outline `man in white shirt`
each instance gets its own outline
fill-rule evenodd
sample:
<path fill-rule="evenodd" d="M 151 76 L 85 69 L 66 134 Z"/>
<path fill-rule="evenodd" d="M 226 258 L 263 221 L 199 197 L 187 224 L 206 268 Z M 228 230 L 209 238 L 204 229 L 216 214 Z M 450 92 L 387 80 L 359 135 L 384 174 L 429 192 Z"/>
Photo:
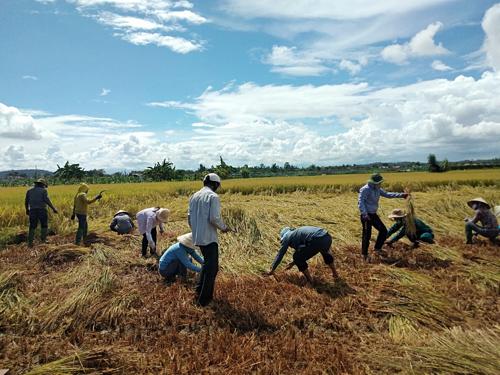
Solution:
<path fill-rule="evenodd" d="M 196 289 L 197 299 L 197 303 L 202 306 L 208 305 L 211 301 L 213 296 L 215 281 L 218 270 L 218 241 L 217 228 L 224 233 L 231 231 L 222 219 L 221 215 L 220 198 L 215 192 L 220 186 L 221 181 L 219 176 L 214 173 L 210 173 L 205 176 L 203 181 L 204 187 L 193 195 L 189 200 L 188 221 L 190 227 L 191 227 L 194 245 L 200 247 L 204 261 Z"/>

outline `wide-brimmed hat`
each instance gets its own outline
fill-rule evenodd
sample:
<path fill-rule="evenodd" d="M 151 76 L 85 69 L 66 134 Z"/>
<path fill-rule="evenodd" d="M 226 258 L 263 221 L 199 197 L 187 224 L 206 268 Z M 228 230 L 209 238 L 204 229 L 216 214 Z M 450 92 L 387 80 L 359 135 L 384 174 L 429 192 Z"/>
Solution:
<path fill-rule="evenodd" d="M 373 173 L 368 181 L 368 182 L 374 184 L 378 184 L 382 183 L 384 179 L 383 178 L 379 173 L 375 173 L 374 175 Z"/>
<path fill-rule="evenodd" d="M 219 176 L 215 173 L 209 173 L 204 177 L 204 181 L 210 181 L 215 182 L 219 184 L 221 184 L 221 180 Z"/>
<path fill-rule="evenodd" d="M 170 213 L 170 210 L 164 208 L 160 208 L 157 212 L 156 215 L 157 219 L 163 223 L 169 222 L 168 221 Z"/>
<path fill-rule="evenodd" d="M 290 227 L 283 227 L 280 232 L 280 239 L 284 239 L 283 238 L 286 234 L 292 230 Z"/>
<path fill-rule="evenodd" d="M 127 211 L 123 210 L 121 210 L 117 211 L 114 215 L 114 217 L 115 217 L 121 214 L 125 214 L 130 215 Z"/>
<path fill-rule="evenodd" d="M 472 208 L 472 204 L 475 203 L 480 203 L 484 205 L 489 209 L 492 207 L 482 198 L 480 197 L 476 198 L 473 199 L 467 202 L 468 206 Z"/>
<path fill-rule="evenodd" d="M 183 245 L 194 250 L 197 248 L 193 243 L 192 233 L 190 232 L 177 237 L 177 241 Z"/>
<path fill-rule="evenodd" d="M 46 187 L 48 187 L 48 185 L 47 181 L 43 178 L 40 178 L 36 180 L 35 183 L 41 184 Z"/>
<path fill-rule="evenodd" d="M 404 210 L 400 209 L 394 209 L 388 217 L 389 218 L 394 219 L 399 218 L 403 218 L 407 216 L 407 215 Z"/>

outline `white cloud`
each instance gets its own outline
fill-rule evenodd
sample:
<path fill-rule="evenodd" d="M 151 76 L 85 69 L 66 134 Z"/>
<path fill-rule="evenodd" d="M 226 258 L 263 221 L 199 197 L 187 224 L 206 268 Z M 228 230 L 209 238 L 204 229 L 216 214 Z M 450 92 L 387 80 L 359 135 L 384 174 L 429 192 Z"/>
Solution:
<path fill-rule="evenodd" d="M 434 60 L 431 65 L 432 69 L 443 72 L 453 70 L 451 67 L 445 64 L 439 60 Z"/>
<path fill-rule="evenodd" d="M 24 80 L 32 80 L 37 81 L 38 79 L 38 77 L 31 75 L 23 75 L 22 78 Z"/>
<path fill-rule="evenodd" d="M 17 146 L 11 145 L 6 149 L 5 153 L 5 157 L 13 166 L 17 165 L 17 163 L 25 160 L 25 154 L 24 147 L 22 146 Z"/>
<path fill-rule="evenodd" d="M 314 57 L 309 54 L 302 52 L 297 52 L 296 47 L 279 46 L 275 45 L 272 49 L 271 53 L 264 58 L 264 62 L 267 64 L 272 65 L 272 71 L 275 72 L 295 76 L 317 76 L 331 70 L 323 64 L 321 60 Z"/>
<path fill-rule="evenodd" d="M 95 19 L 100 23 L 116 30 L 113 35 L 136 45 L 147 45 L 152 44 L 160 47 L 164 47 L 181 54 L 202 50 L 203 42 L 196 37 L 190 38 L 180 36 L 173 33 L 185 33 L 189 30 L 181 24 L 199 25 L 208 22 L 206 18 L 193 11 L 194 5 L 188 1 L 150 0 L 146 1 L 140 0 L 65 0 L 68 2 L 74 4 L 83 15 Z"/>
<path fill-rule="evenodd" d="M 345 70 L 350 71 L 348 72 L 352 75 L 356 75 L 361 71 L 362 67 L 366 65 L 368 61 L 366 60 L 368 59 L 363 59 L 358 62 L 355 62 L 350 60 L 342 59 L 339 64 L 339 68 Z"/>
<path fill-rule="evenodd" d="M 172 51 L 183 54 L 202 49 L 202 45 L 198 43 L 184 39 L 185 38 L 163 35 L 158 33 L 139 32 L 135 33 L 130 33 L 122 35 L 122 39 L 136 45 L 147 45 L 151 44 L 156 45 L 160 47 L 169 47 Z"/>
<path fill-rule="evenodd" d="M 41 138 L 41 134 L 40 129 L 35 126 L 33 119 L 30 115 L 23 114 L 20 110 L 14 107 L 10 107 L 0 103 L 0 136 L 3 137 L 12 139 L 33 140 L 37 140 Z"/>
<path fill-rule="evenodd" d="M 443 47 L 441 43 L 437 44 L 435 43 L 434 38 L 436 34 L 443 26 L 441 22 L 437 22 L 427 26 L 425 29 L 417 33 L 409 42 L 402 45 L 398 44 L 391 45 L 384 48 L 381 53 L 382 58 L 387 61 L 397 64 L 405 64 L 409 58 L 415 57 L 432 56 L 448 54 L 450 52 L 445 48 Z"/>
<path fill-rule="evenodd" d="M 110 89 L 102 88 L 101 91 L 100 96 L 106 96 L 110 94 L 111 92 L 111 90 Z"/>
<path fill-rule="evenodd" d="M 483 49 L 485 50 L 486 54 L 487 63 L 496 70 L 500 70 L 500 3 L 493 6 L 486 12 L 482 22 L 482 26 L 485 33 L 485 39 Z"/>

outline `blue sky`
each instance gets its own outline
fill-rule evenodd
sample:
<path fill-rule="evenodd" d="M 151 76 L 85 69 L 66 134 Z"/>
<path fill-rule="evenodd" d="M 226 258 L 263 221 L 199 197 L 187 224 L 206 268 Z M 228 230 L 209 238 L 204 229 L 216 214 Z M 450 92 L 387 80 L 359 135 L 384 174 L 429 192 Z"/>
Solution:
<path fill-rule="evenodd" d="M 359 163 L 375 161 L 424 160 L 429 152 L 451 159 L 499 157 L 500 124 L 500 3 L 486 0 L 410 0 L 406 1 L 338 0 L 255 1 L 239 0 L 188 1 L 162 0 L 2 0 L 0 10 L 0 169 L 39 167 L 51 170 L 65 161 L 79 162 L 86 168 L 117 170 L 143 168 L 167 157 L 180 168 L 195 168 L 201 163 L 208 165 L 216 163 L 220 154 L 232 165 L 290 162 L 297 165 Z"/>

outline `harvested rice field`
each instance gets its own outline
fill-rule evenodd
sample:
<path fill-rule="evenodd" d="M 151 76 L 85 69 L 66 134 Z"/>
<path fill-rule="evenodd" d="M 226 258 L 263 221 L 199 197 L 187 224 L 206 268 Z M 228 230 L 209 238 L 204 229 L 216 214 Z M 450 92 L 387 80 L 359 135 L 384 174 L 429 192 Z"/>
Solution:
<path fill-rule="evenodd" d="M 214 302 L 205 309 L 193 304 L 196 276 L 190 273 L 187 281 L 165 286 L 159 277 L 155 258 L 140 258 L 140 235 L 117 236 L 107 228 L 115 210 L 124 209 L 133 213 L 156 204 L 172 211 L 166 234 L 159 239 L 159 249 L 166 249 L 178 235 L 188 232 L 187 215 L 188 194 L 197 187 L 163 184 L 112 186 L 100 202 L 92 206 L 89 215 L 90 234 L 88 247 L 73 245 L 76 224 L 69 219 L 74 186 L 49 187 L 49 195 L 61 214 L 50 216 L 51 235 L 48 242 L 29 249 L 24 242 L 27 221 L 22 205 L 25 189 L 1 189 L 2 202 L 0 221 L 5 244 L 0 251 L 0 368 L 10 369 L 9 374 L 425 374 L 430 373 L 475 374 L 498 374 L 500 370 L 500 247 L 480 239 L 472 246 L 464 244 L 463 218 L 472 214 L 465 201 L 480 196 L 494 204 L 500 204 L 499 171 L 485 179 L 469 177 L 470 184 L 451 181 L 425 184 L 426 177 L 412 183 L 389 175 L 386 190 L 403 188 L 411 184 L 415 214 L 433 228 L 437 243 L 412 249 L 407 239 L 397 242 L 384 257 L 374 257 L 371 263 L 363 262 L 360 252 L 361 227 L 357 206 L 356 182 L 307 186 L 308 182 L 278 182 L 287 189 L 227 189 L 221 196 L 224 218 L 236 231 L 220 235 L 220 263 Z M 282 226 L 316 225 L 326 228 L 334 237 L 333 250 L 341 280 L 335 283 L 319 255 L 309 263 L 314 285 L 307 285 L 298 270 L 284 271 L 284 265 L 291 257 L 291 249 L 274 277 L 264 276 L 279 247 L 278 233 Z M 388 227 L 390 211 L 405 204 L 401 199 L 381 199 L 379 214 Z M 260 185 L 251 179 L 249 186 L 270 186 L 270 180 Z M 91 186 L 91 195 L 103 188 Z"/>

